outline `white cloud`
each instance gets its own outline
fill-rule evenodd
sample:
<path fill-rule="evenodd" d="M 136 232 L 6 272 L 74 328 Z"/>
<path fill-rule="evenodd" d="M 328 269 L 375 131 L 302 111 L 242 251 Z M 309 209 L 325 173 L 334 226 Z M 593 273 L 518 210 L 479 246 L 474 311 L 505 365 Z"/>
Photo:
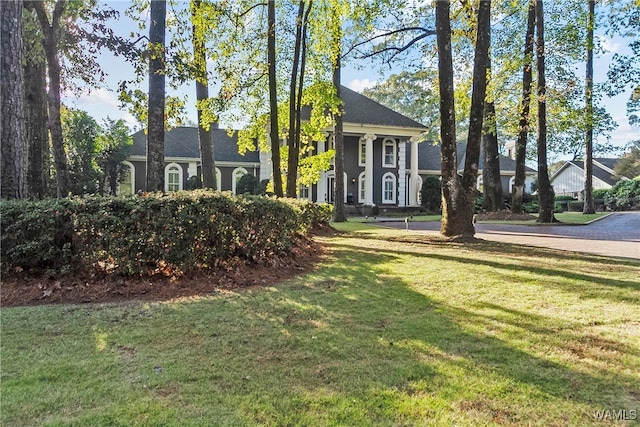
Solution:
<path fill-rule="evenodd" d="M 375 86 L 378 82 L 376 80 L 364 79 L 354 79 L 349 82 L 346 86 L 351 89 L 357 92 L 362 92 L 362 90 Z"/>
<path fill-rule="evenodd" d="M 619 51 L 621 47 L 621 43 L 617 42 L 612 39 L 608 37 L 602 36 L 597 36 L 600 40 L 600 44 L 606 53 L 604 54 L 607 55 L 613 54 Z"/>
<path fill-rule="evenodd" d="M 120 104 L 115 94 L 103 88 L 99 88 L 91 91 L 84 91 L 73 94 L 68 92 L 64 94 L 64 99 L 82 105 L 100 106 L 110 108 L 118 108 Z"/>

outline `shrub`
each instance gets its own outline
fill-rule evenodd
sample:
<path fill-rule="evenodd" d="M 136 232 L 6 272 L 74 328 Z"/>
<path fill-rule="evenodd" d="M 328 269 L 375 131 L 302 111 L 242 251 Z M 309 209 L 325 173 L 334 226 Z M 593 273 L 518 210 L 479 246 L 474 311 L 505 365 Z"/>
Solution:
<path fill-rule="evenodd" d="M 640 179 L 634 179 L 632 180 L 622 180 L 617 182 L 608 192 L 606 200 L 607 206 L 612 210 L 640 210 Z"/>
<path fill-rule="evenodd" d="M 238 181 L 236 185 L 236 194 L 255 194 L 258 183 L 257 179 L 251 174 L 247 173 L 242 176 Z"/>
<path fill-rule="evenodd" d="M 441 182 L 439 178 L 435 176 L 428 176 L 424 178 L 421 190 L 421 202 L 423 207 L 430 213 L 435 213 L 437 214 L 441 212 L 442 193 L 441 186 Z"/>
<path fill-rule="evenodd" d="M 156 194 L 145 197 L 138 196 L 32 201 L 0 201 L 1 221 L 1 251 L 3 268 L 18 267 L 25 269 L 53 269 L 62 273 L 75 266 L 122 274 L 144 274 L 214 267 L 234 260 L 260 262 L 271 257 L 286 254 L 291 248 L 296 237 L 307 232 L 310 228 L 329 221 L 331 208 L 303 201 L 252 196 L 235 197 L 228 194 L 203 190 L 180 192 L 164 196 Z"/>
<path fill-rule="evenodd" d="M 568 210 L 571 212 L 583 212 L 584 206 L 584 202 L 582 201 L 572 201 L 568 203 Z"/>

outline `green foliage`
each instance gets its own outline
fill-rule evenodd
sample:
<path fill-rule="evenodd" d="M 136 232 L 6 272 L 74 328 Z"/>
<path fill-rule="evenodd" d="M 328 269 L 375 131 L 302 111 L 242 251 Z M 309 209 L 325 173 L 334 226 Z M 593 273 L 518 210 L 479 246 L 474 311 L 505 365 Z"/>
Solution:
<path fill-rule="evenodd" d="M 421 192 L 421 198 L 422 206 L 430 213 L 440 213 L 441 209 L 442 195 L 441 183 L 439 178 L 435 176 L 427 176 L 423 181 Z"/>
<path fill-rule="evenodd" d="M 640 139 L 639 141 L 635 141 L 629 144 L 629 151 L 624 154 L 617 163 L 614 168 L 616 175 L 620 177 L 634 178 L 640 176 Z"/>
<path fill-rule="evenodd" d="M 110 193 L 115 195 L 118 180 L 121 176 L 124 170 L 122 162 L 128 158 L 130 149 L 133 143 L 132 139 L 130 135 L 130 130 L 122 119 L 116 120 L 108 118 L 104 120 L 102 132 L 97 138 L 99 150 L 97 157 L 97 162 L 101 172 L 101 182 L 108 181 Z M 104 184 L 102 184 L 100 190 L 104 190 Z"/>
<path fill-rule="evenodd" d="M 299 200 L 285 199 L 278 200 L 257 196 L 236 197 L 223 193 L 200 190 L 191 192 L 177 192 L 167 196 L 158 195 L 120 197 L 48 200 L 42 201 L 0 201 L 1 221 L 1 251 L 3 268 L 52 269 L 62 272 L 69 270 L 71 266 L 121 274 L 153 274 L 219 266 L 235 260 L 247 262 L 266 262 L 269 258 L 287 253 L 296 237 L 306 233 L 313 227 L 329 221 L 332 207 Z"/>
<path fill-rule="evenodd" d="M 249 173 L 247 173 L 240 178 L 236 184 L 236 194 L 248 194 L 252 195 L 256 193 L 255 192 L 258 182 L 255 176 Z"/>
<path fill-rule="evenodd" d="M 186 186 L 187 188 L 185 189 L 190 190 L 201 189 L 202 187 L 202 182 L 199 176 L 195 175 L 193 175 L 188 178 Z"/>
<path fill-rule="evenodd" d="M 100 126 L 87 112 L 63 107 L 61 111 L 62 128 L 68 156 L 70 182 L 69 189 L 74 195 L 95 194 L 98 190 L 100 171 L 96 159 L 100 150 L 98 138 L 101 132 Z"/>
<path fill-rule="evenodd" d="M 605 199 L 610 191 L 607 189 L 594 189 L 592 192 L 592 194 L 593 198 L 597 200 L 600 199 Z"/>
<path fill-rule="evenodd" d="M 640 179 L 634 179 L 632 180 L 621 180 L 609 190 L 606 201 L 609 209 L 614 210 L 640 210 Z"/>

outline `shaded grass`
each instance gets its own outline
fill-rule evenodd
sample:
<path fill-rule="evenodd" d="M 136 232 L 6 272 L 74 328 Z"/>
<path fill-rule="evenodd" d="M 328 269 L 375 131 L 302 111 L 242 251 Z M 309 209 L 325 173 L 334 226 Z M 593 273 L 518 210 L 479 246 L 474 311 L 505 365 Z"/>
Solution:
<path fill-rule="evenodd" d="M 399 231 L 349 223 L 339 226 L 349 233 L 322 239 L 330 250 L 327 261 L 313 273 L 276 286 L 162 303 L 132 303 L 113 305 L 33 307 L 2 309 L 1 425 L 390 425 L 597 425 L 595 410 L 638 410 L 640 402 L 640 263 L 486 242 L 467 244 L 448 243 L 438 238 L 411 239 Z"/>

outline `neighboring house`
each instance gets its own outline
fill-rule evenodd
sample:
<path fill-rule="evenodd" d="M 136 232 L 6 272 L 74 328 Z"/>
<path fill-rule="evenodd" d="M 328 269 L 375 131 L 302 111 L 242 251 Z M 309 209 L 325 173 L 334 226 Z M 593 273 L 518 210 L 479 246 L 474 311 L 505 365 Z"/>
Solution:
<path fill-rule="evenodd" d="M 420 142 L 426 130 L 425 126 L 382 105 L 343 86 L 342 95 L 345 109 L 344 120 L 344 184 L 345 203 L 352 205 L 377 205 L 383 207 L 400 207 L 419 206 L 419 194 L 423 177 L 430 175 L 440 176 L 440 148 L 430 142 Z M 270 152 L 247 152 L 243 157 L 237 153 L 237 140 L 222 129 L 212 129 L 218 189 L 234 191 L 236 182 L 244 173 L 251 173 L 260 180 L 271 178 L 272 169 Z M 200 159 L 197 128 L 193 127 L 177 127 L 165 133 L 165 192 L 184 189 L 190 176 L 200 176 Z M 133 135 L 134 142 L 130 157 L 124 164 L 129 167 L 127 177 L 119 186 L 122 193 L 136 192 L 144 187 L 146 171 L 146 135 L 141 130 Z M 333 202 L 335 175 L 332 169 L 322 173 L 318 184 L 299 188 L 299 197 L 318 202 Z M 510 192 L 515 172 L 515 162 L 501 155 L 500 160 L 505 194 Z M 329 129 L 325 141 L 314 141 L 314 153 L 321 153 L 332 148 L 333 139 Z M 460 170 L 464 162 L 464 143 L 458 147 Z M 480 164 L 478 188 L 482 185 Z M 535 171 L 527 168 L 528 175 Z"/>
<path fill-rule="evenodd" d="M 428 141 L 419 144 L 419 172 L 421 176 L 431 175 L 440 176 L 440 147 L 433 142 Z M 516 161 L 503 155 L 499 155 L 499 159 L 501 175 L 501 182 L 504 196 L 506 197 L 512 194 L 515 180 Z M 529 193 L 533 192 L 532 186 L 538 171 L 525 166 L 525 192 Z M 466 156 L 466 144 L 458 142 L 457 147 L 458 173 L 462 175 Z M 483 180 L 483 157 L 481 152 L 478 170 L 477 184 L 476 188 L 482 192 Z"/>
<path fill-rule="evenodd" d="M 584 162 L 580 160 L 568 161 L 557 171 L 551 176 L 550 180 L 556 195 L 571 196 L 579 198 L 581 193 L 584 189 Z M 614 168 L 619 159 L 611 158 L 593 158 L 593 164 L 592 185 L 594 189 L 609 189 L 620 179 L 615 175 Z"/>

